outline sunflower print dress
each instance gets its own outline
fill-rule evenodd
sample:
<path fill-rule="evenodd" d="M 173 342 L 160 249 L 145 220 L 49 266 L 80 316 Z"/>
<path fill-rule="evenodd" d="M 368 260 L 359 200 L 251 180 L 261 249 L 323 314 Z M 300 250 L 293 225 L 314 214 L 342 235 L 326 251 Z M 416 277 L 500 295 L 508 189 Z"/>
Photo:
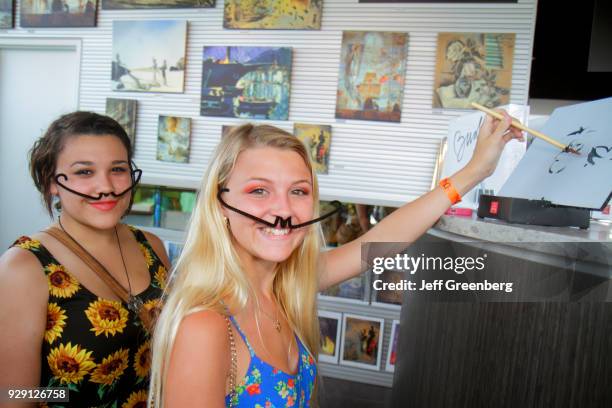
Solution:
<path fill-rule="evenodd" d="M 40 404 L 45 407 L 80 407 L 129 408 L 146 406 L 150 365 L 150 335 L 136 314 L 129 310 L 126 303 L 98 297 L 81 285 L 69 271 L 59 263 L 41 243 L 28 237 L 22 237 L 12 245 L 32 252 L 41 263 L 49 285 L 49 294 L 46 329 L 44 335 L 41 358 L 41 387 L 67 387 L 69 391 L 69 403 Z M 166 284 L 167 271 L 153 250 L 142 231 L 130 226 L 145 259 L 151 276 L 151 285 L 138 295 L 151 315 L 157 315 L 161 307 L 160 297 Z"/>

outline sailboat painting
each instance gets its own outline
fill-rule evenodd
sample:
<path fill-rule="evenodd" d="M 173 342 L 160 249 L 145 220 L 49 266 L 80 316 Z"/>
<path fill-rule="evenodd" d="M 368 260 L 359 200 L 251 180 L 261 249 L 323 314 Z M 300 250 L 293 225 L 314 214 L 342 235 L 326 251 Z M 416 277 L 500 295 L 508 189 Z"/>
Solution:
<path fill-rule="evenodd" d="M 339 79 L 337 91 L 336 118 L 396 122 L 400 122 L 403 94 L 408 34 L 396 32 L 364 32 L 344 31 L 343 35 L 340 64 Z"/>
<path fill-rule="evenodd" d="M 237 118 L 283 120 L 288 120 L 292 61 L 292 48 L 211 46 L 203 49 L 203 60 L 200 115 L 205 116 L 232 117 Z"/>

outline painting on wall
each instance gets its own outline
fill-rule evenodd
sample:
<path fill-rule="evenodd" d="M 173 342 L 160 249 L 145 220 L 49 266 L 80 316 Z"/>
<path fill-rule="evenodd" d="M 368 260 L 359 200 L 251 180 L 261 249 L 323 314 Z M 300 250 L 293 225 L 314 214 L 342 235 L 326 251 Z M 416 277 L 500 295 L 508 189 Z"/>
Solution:
<path fill-rule="evenodd" d="M 364 32 L 344 31 L 342 43 L 335 118 L 396 122 L 400 122 L 403 94 L 408 35 L 404 33 L 388 32 Z"/>
<path fill-rule="evenodd" d="M 14 24 L 14 0 L 0 0 L 0 29 L 4 29 L 13 28 Z"/>
<path fill-rule="evenodd" d="M 381 364 L 382 342 L 382 335 L 384 332 L 384 320 L 379 318 L 346 314 L 344 314 L 340 357 L 340 364 L 375 370 L 379 370 Z"/>
<path fill-rule="evenodd" d="M 188 163 L 189 151 L 191 127 L 191 118 L 186 118 L 160 115 L 158 121 L 158 133 L 157 160 L 178 163 Z"/>
<path fill-rule="evenodd" d="M 280 29 L 293 30 L 320 29 L 321 25 L 322 6 L 323 0 L 226 0 L 224 8 L 224 20 L 223 27 L 229 29 Z"/>
<path fill-rule="evenodd" d="M 161 9 L 184 8 L 211 8 L 215 7 L 215 0 L 102 0 L 102 9 L 114 10 L 119 9 Z"/>
<path fill-rule="evenodd" d="M 106 98 L 106 114 L 117 121 L 125 130 L 130 140 L 133 152 L 135 149 L 136 115 L 137 111 L 137 100 L 126 99 Z"/>
<path fill-rule="evenodd" d="M 302 124 L 296 123 L 294 126 L 294 134 L 306 147 L 313 165 L 315 172 L 319 174 L 327 174 L 328 170 L 329 156 L 331 140 L 331 125 L 322 125 Z"/>
<path fill-rule="evenodd" d="M 22 0 L 21 7 L 20 23 L 21 27 L 94 27 L 96 24 L 97 0 Z"/>
<path fill-rule="evenodd" d="M 187 23 L 183 20 L 142 20 L 140 21 L 113 21 L 113 56 L 111 76 L 111 86 L 114 91 L 183 93 L 184 81 L 186 38 Z"/>
<path fill-rule="evenodd" d="M 379 290 L 372 288 L 373 302 L 382 303 L 393 305 L 401 305 L 403 300 L 403 291 L 397 290 L 381 289 Z M 404 278 L 404 271 L 389 270 L 385 270 L 381 274 L 372 276 L 373 281 L 379 280 L 386 284 L 400 284 Z M 382 287 L 382 285 L 376 285 Z"/>
<path fill-rule="evenodd" d="M 393 320 L 390 341 L 386 361 L 385 370 L 389 372 L 394 372 L 397 359 L 397 353 L 399 332 L 399 328 L 400 324 L 399 320 Z"/>
<path fill-rule="evenodd" d="M 251 120 L 258 119 L 287 120 L 289 109 L 290 88 L 292 61 L 292 48 L 258 47 L 235 47 L 215 46 L 203 48 L 203 59 L 201 100 L 201 108 L 200 112 L 202 116 L 214 116 L 243 118 Z"/>
<path fill-rule="evenodd" d="M 491 108 L 506 104 L 509 100 L 512 78 L 512 71 L 515 40 L 515 34 L 507 33 L 438 33 L 438 40 L 433 100 L 432 107 L 437 108 L 472 109 L 470 103 L 475 102 Z"/>
<path fill-rule="evenodd" d="M 320 342 L 319 361 L 337 364 L 339 355 L 339 341 L 341 325 L 342 324 L 341 320 L 342 316 L 341 313 L 319 310 L 318 313 L 318 318 L 320 330 Z"/>
<path fill-rule="evenodd" d="M 320 295 L 333 297 L 338 300 L 356 303 L 365 303 L 369 296 L 367 280 L 367 274 L 362 274 L 353 278 L 352 278 L 330 287 L 320 293 L 322 294 Z"/>

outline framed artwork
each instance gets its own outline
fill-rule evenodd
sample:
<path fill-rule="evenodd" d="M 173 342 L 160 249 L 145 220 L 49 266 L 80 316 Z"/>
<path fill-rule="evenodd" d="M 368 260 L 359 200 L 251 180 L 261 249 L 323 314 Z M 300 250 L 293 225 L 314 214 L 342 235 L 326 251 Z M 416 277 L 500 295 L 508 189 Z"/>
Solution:
<path fill-rule="evenodd" d="M 200 115 L 205 116 L 214 116 L 244 118 L 249 120 L 258 119 L 285 120 L 288 118 L 292 61 L 292 48 L 264 47 L 250 47 L 246 46 L 236 47 L 214 46 L 203 48 L 203 59 Z"/>
<path fill-rule="evenodd" d="M 66 27 L 96 27 L 97 0 L 25 0 L 21 2 L 20 27 L 45 27 L 49 28 Z"/>
<path fill-rule="evenodd" d="M 322 125 L 302 124 L 296 123 L 294 126 L 294 135 L 305 145 L 316 173 L 321 174 L 328 174 L 329 155 L 331 140 L 331 125 Z"/>
<path fill-rule="evenodd" d="M 102 9 L 112 10 L 123 9 L 163 9 L 186 8 L 211 8 L 215 7 L 215 0 L 102 0 Z"/>
<path fill-rule="evenodd" d="M 351 119 L 394 122 L 400 122 L 403 96 L 408 33 L 388 32 L 366 32 L 344 31 L 342 40 L 340 64 L 335 117 L 341 119 Z"/>
<path fill-rule="evenodd" d="M 318 316 L 320 331 L 320 343 L 319 361 L 336 364 L 338 363 L 339 353 L 339 346 L 340 334 L 342 323 L 341 321 L 342 317 L 341 313 L 319 310 Z"/>
<path fill-rule="evenodd" d="M 377 290 L 372 287 L 372 295 L 373 302 L 402 306 L 403 290 Z M 372 279 L 372 283 L 375 280 L 381 280 L 386 283 L 400 283 L 403 278 L 404 280 L 404 271 L 386 270 L 379 274 L 373 274 Z"/>
<path fill-rule="evenodd" d="M 515 34 L 507 33 L 439 33 L 438 37 L 433 102 L 433 108 L 471 109 L 470 102 L 476 102 L 490 108 L 508 104 L 512 79 L 512 72 L 515 41 Z"/>
<path fill-rule="evenodd" d="M 184 246 L 184 245 L 185 244 L 171 241 L 165 241 L 167 253 L 168 253 L 168 257 L 172 266 L 174 267 L 181 253 Z"/>
<path fill-rule="evenodd" d="M 367 275 L 365 273 L 345 281 L 331 287 L 320 293 L 323 296 L 329 296 L 342 301 L 363 303 L 367 301 L 369 294 L 367 291 L 368 286 L 367 283 Z"/>
<path fill-rule="evenodd" d="M 392 325 L 391 336 L 389 342 L 389 346 L 386 361 L 385 367 L 385 371 L 394 372 L 396 363 L 399 332 L 399 320 L 393 320 Z"/>
<path fill-rule="evenodd" d="M 226 0 L 224 7 L 224 18 L 223 27 L 227 29 L 276 29 L 297 30 L 320 29 L 321 25 L 321 20 L 323 0 L 313 0 L 309 1 L 297 0 Z"/>
<path fill-rule="evenodd" d="M 137 108 L 137 100 L 126 99 L 106 98 L 106 115 L 116 120 L 124 129 L 130 139 L 133 152 L 135 148 L 136 118 Z"/>
<path fill-rule="evenodd" d="M 340 360 L 340 364 L 374 370 L 380 370 L 382 348 L 381 341 L 384 330 L 384 319 L 348 314 L 343 314 L 343 321 Z"/>
<path fill-rule="evenodd" d="M 157 156 L 157 160 L 178 163 L 187 163 L 189 158 L 190 135 L 191 129 L 191 119 L 180 117 L 160 115 L 158 119 L 158 133 Z"/>
<path fill-rule="evenodd" d="M 111 88 L 116 91 L 180 93 L 184 88 L 184 77 L 187 21 L 182 20 L 143 20 L 139 21 L 113 21 L 113 42 L 112 53 L 113 57 L 111 75 Z"/>
<path fill-rule="evenodd" d="M 0 0 L 0 29 L 8 29 L 14 27 L 14 0 Z"/>

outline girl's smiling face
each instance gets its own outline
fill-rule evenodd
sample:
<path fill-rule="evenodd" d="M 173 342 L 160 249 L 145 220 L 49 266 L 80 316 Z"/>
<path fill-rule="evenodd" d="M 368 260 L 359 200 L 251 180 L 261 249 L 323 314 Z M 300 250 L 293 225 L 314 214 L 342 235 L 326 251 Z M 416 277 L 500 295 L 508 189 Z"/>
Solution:
<path fill-rule="evenodd" d="M 248 149 L 240 153 L 226 185 L 229 191 L 224 193 L 223 198 L 229 205 L 270 222 L 274 223 L 277 217 L 286 218 L 291 217 L 291 223 L 295 225 L 312 219 L 314 210 L 313 191 L 311 172 L 301 156 L 294 151 L 270 147 L 258 147 Z M 277 263 L 286 260 L 302 242 L 309 227 L 296 229 L 280 228 L 272 228 L 223 207 L 223 213 L 229 220 L 230 229 L 238 253 L 243 260 L 260 260 Z"/>

